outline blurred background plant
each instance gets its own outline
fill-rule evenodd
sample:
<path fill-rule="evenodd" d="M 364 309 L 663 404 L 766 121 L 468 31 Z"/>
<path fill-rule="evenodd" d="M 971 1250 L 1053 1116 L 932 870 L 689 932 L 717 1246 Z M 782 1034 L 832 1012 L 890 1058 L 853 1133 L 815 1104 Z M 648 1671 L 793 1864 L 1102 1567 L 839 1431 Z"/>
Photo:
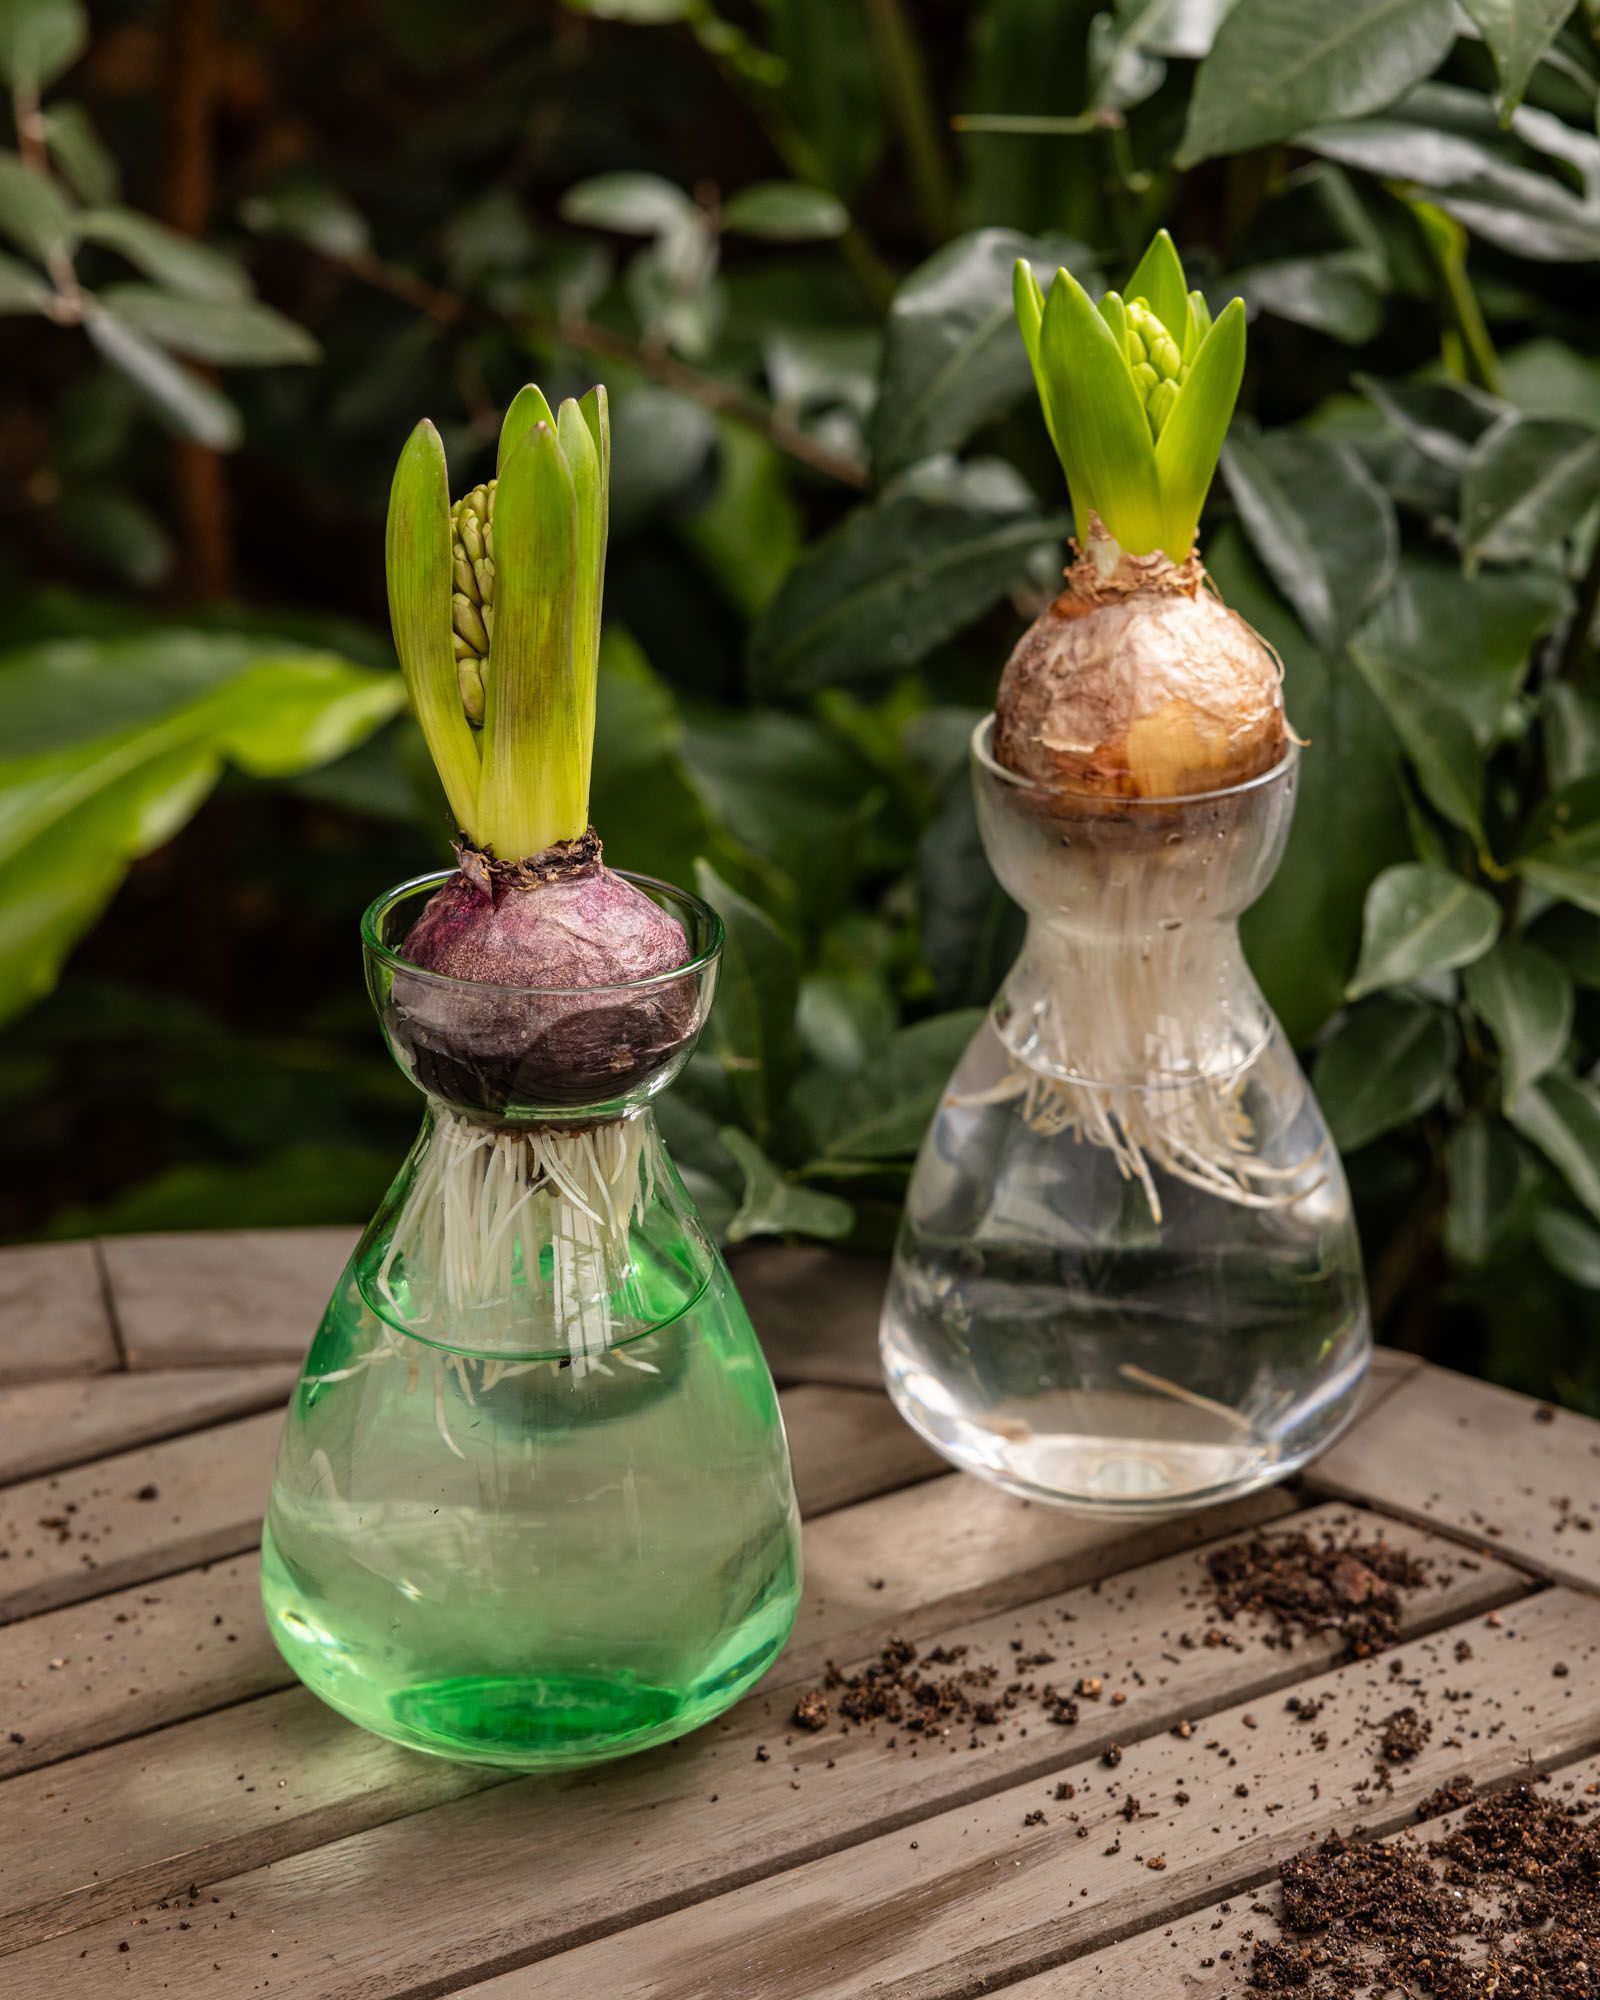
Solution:
<path fill-rule="evenodd" d="M 667 1106 L 670 1143 L 713 1224 L 733 1240 L 785 1232 L 884 1249 L 921 1127 L 1018 934 L 979 853 L 965 748 L 1013 638 L 1058 578 L 1069 518 L 1009 310 L 1012 258 L 1116 284 L 1155 225 L 1167 224 L 1214 307 L 1242 294 L 1253 318 L 1244 408 L 1204 530 L 1213 574 L 1284 657 L 1291 716 L 1310 744 L 1292 848 L 1248 935 L 1258 976 L 1310 1062 L 1349 1164 L 1384 1333 L 1446 1361 L 1600 1410 L 1600 342 L 1592 310 L 1600 224 L 1595 11 L 1560 0 L 836 0 L 350 1 L 105 0 L 8 0 L 0 36 L 15 133 L 0 162 L 4 656 L 0 656 L 0 1129 L 8 1236 L 366 1219 L 411 1134 L 413 1096 L 380 1052 L 357 972 L 355 917 L 376 889 L 446 858 L 447 820 L 400 697 L 382 609 L 382 512 L 397 447 L 419 413 L 438 420 L 463 486 L 490 466 L 497 410 L 529 375 L 563 395 L 604 377 L 615 407 L 613 530 L 594 813 L 611 859 L 700 884 L 726 915 L 730 943 L 711 1043 Z"/>

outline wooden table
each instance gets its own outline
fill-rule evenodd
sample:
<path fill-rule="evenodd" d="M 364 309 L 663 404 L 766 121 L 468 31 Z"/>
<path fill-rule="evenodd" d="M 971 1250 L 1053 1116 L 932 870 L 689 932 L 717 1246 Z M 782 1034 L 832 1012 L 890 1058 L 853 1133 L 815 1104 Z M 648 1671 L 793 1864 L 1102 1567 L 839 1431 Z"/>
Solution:
<path fill-rule="evenodd" d="M 1335 1826 L 1389 1835 L 1455 1773 L 1490 1783 L 1557 1766 L 1589 1783 L 1600 1738 L 1600 1426 L 1390 1354 L 1381 1358 L 1360 1420 L 1303 1481 L 1218 1511 L 1140 1525 L 1085 1520 L 1014 1501 L 940 1467 L 871 1388 L 877 1267 L 816 1251 L 751 1251 L 739 1270 L 780 1379 L 806 1519 L 806 1597 L 792 1646 L 762 1688 L 722 1721 L 668 1749 L 561 1780 L 515 1779 L 412 1755 L 352 1728 L 289 1680 L 262 1627 L 253 1554 L 282 1402 L 350 1235 L 332 1231 L 127 1240 L 0 1252 L 0 1963 L 0 1994 L 22 1996 L 290 1994 L 302 2000 L 470 1994 L 477 2000 L 824 2000 L 824 1996 L 1222 1996 L 1242 1993 L 1244 1930 L 1270 1931 L 1271 1883 L 1282 1859 Z M 1400 1646 L 1371 1662 L 1339 1665 L 1331 1636 L 1283 1649 L 1247 1619 L 1206 1645 L 1202 1551 L 1247 1529 L 1351 1527 L 1427 1556 L 1432 1580 L 1407 1596 Z M 793 1705 L 824 1666 L 873 1656 L 891 1633 L 999 1659 L 1046 1628 L 1069 1636 L 1055 1675 L 1105 1677 L 1072 1729 L 1040 1721 L 915 1742 L 880 1728 L 797 1730 Z M 1345 1722 L 1400 1683 L 1445 1715 L 1464 1676 L 1475 1693 L 1472 1728 L 1437 1728 L 1421 1755 L 1374 1791 L 1371 1742 Z M 1323 1697 L 1333 1723 L 1312 1771 L 1284 1690 Z"/>

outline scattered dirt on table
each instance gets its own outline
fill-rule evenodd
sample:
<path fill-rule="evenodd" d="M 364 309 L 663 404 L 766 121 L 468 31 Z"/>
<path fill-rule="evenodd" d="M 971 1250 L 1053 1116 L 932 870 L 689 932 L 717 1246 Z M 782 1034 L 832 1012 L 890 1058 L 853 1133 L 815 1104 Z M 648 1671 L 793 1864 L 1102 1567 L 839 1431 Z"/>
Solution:
<path fill-rule="evenodd" d="M 1254 1944 L 1249 1983 L 1255 1992 L 1315 2000 L 1393 1993 L 1423 2000 L 1591 2000 L 1600 1995 L 1600 1817 L 1586 1801 L 1562 1802 L 1541 1785 L 1521 1784 L 1473 1803 L 1448 1833 L 1427 1842 L 1411 1834 L 1387 1843 L 1352 1842 L 1336 1835 L 1285 1864 L 1282 1877 L 1282 1937 Z M 1461 1804 L 1465 1779 L 1424 1802 L 1423 1812 Z"/>
<path fill-rule="evenodd" d="M 1395 1711 L 1379 1725 L 1379 1753 L 1383 1762 L 1390 1765 L 1408 1763 L 1421 1753 L 1432 1733 L 1432 1725 L 1419 1715 L 1415 1707 L 1407 1706 Z"/>
<path fill-rule="evenodd" d="M 1269 1618 L 1274 1627 L 1266 1642 L 1289 1646 L 1299 1635 L 1338 1631 L 1353 1658 L 1366 1658 L 1397 1640 L 1402 1591 L 1426 1584 L 1431 1572 L 1427 1563 L 1383 1541 L 1338 1540 L 1330 1535 L 1319 1542 L 1302 1533 L 1251 1538 L 1214 1552 L 1207 1560 L 1215 1615 L 1229 1623 L 1245 1613 Z"/>

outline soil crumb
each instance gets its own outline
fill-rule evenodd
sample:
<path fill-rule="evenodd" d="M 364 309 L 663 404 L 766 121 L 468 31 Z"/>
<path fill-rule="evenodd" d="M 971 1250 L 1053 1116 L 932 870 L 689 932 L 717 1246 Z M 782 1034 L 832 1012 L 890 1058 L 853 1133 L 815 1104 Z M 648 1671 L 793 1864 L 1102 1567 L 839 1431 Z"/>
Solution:
<path fill-rule="evenodd" d="M 1298 1636 L 1335 1631 L 1344 1639 L 1350 1658 L 1367 1658 L 1396 1641 L 1402 1592 L 1425 1584 L 1431 1575 L 1427 1563 L 1381 1540 L 1366 1542 L 1326 1537 L 1319 1543 L 1303 1533 L 1254 1537 L 1214 1552 L 1207 1560 L 1215 1615 L 1228 1622 L 1248 1613 L 1272 1620 L 1266 1643 L 1290 1646 Z"/>

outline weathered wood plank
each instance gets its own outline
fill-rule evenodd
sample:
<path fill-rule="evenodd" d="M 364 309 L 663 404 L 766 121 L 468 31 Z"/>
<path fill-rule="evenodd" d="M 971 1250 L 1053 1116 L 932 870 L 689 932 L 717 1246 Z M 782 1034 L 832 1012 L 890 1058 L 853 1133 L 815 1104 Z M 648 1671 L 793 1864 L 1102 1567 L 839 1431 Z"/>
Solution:
<path fill-rule="evenodd" d="M 276 1410 L 103 1459 L 95 1463 L 0 1489 L 0 1620 L 13 1619 L 247 1549 L 256 1541 L 282 1418 Z"/>
<path fill-rule="evenodd" d="M 882 1391 L 809 1385 L 788 1389 L 781 1398 L 801 1512 L 810 1517 L 864 1498 L 948 1472 L 946 1463 L 908 1428 Z"/>
<path fill-rule="evenodd" d="M 103 1239 L 101 1247 L 129 1368 L 138 1369 L 303 1360 L 336 1282 L 360 1234 L 349 1227 L 134 1235 Z"/>
<path fill-rule="evenodd" d="M 118 1368 L 120 1361 L 95 1246 L 88 1242 L 78 1242 L 0 1249 L 0 1382 L 23 1382 L 43 1378 L 88 1374 Z"/>
<path fill-rule="evenodd" d="M 780 1382 L 821 1382 L 842 1386 L 879 1387 L 882 1379 L 878 1348 L 878 1319 L 888 1275 L 888 1261 L 821 1247 L 755 1243 L 733 1247 L 729 1264 L 774 1373 Z"/>
<path fill-rule="evenodd" d="M 0 1395 L 0 1485 L 80 1463 L 95 1457 L 189 1432 L 233 1417 L 283 1407 L 298 1375 L 292 1366 L 271 1364 L 257 1367 L 127 1373 L 37 1382 L 15 1386 Z"/>
<path fill-rule="evenodd" d="M 954 2000 L 1063 1963 L 1184 1907 L 1263 1881 L 1319 1831 L 1357 1812 L 1377 1832 L 1407 1823 L 1426 1794 L 1468 1764 L 1481 1782 L 1565 1760 L 1592 1748 L 1600 1722 L 1572 1680 L 1600 1656 L 1600 1602 L 1560 1589 L 1521 1604 L 1497 1632 L 1472 1622 L 1474 1700 L 1463 1706 L 1453 1627 L 1382 1658 L 1303 1681 L 1297 1694 L 1324 1703 L 1325 1748 L 1277 1702 L 1216 1713 L 1186 1742 L 1167 1734 L 1129 1747 L 1113 1771 L 1099 1761 L 1074 1763 L 1064 1774 L 1076 1794 L 1065 1806 L 1038 1780 L 572 1951 L 472 1988 L 472 2000 L 645 2000 L 699 2000 L 703 1994 L 736 1990 L 743 2000 L 857 2000 L 869 1982 L 873 1995 Z M 1410 1765 L 1379 1767 L 1374 1727 L 1405 1699 L 1439 1718 L 1433 1737 Z"/>
<path fill-rule="evenodd" d="M 1550 1578 L 1590 1589 L 1600 1588 L 1600 1426 L 1581 1416 L 1543 1406 L 1512 1392 L 1428 1367 L 1404 1382 L 1307 1470 L 1306 1481 L 1316 1491 L 1365 1500 L 1412 1519 L 1437 1525 L 1521 1561 Z"/>
<path fill-rule="evenodd" d="M 26 1770 L 284 1686 L 291 1677 L 267 1632 L 260 1604 L 257 1557 L 254 1552 L 0 1627 L 0 1775 Z"/>
<path fill-rule="evenodd" d="M 1247 2000 L 1259 1991 L 1249 1985 L 1253 1941 L 1270 1941 L 1282 1935 L 1275 1917 L 1281 1909 L 1277 1882 L 1142 1932 L 1072 1966 L 1072 2000 L 1124 2000 L 1131 1994 L 1142 2000 Z M 1600 1764 L 1586 1761 L 1558 1767 L 1551 1775 L 1551 1794 L 1559 1799 L 1587 1789 L 1600 1780 Z M 1057 1971 L 1004 1988 L 1005 2000 L 1062 2000 L 1061 1974 Z M 1419 1840 L 1442 1839 L 1465 1815 L 1457 1812 L 1415 1823 Z"/>
<path fill-rule="evenodd" d="M 230 1963 L 259 1971 L 257 1945 L 280 1954 L 270 1973 L 297 1993 L 401 1993 L 469 1974 L 513 1935 L 522 1954 L 849 1842 L 1035 1774 L 1119 1737 L 1127 1741 L 1250 1692 L 1257 1695 L 1328 1662 L 1327 1640 L 1291 1653 L 1260 1642 L 1181 1648 L 1179 1628 L 1204 1629 L 1196 1557 L 1185 1553 L 1101 1590 L 1084 1589 L 943 1635 L 1014 1672 L 1013 1644 L 1062 1646 L 1058 1673 L 1104 1672 L 1105 1692 L 1070 1736 L 1033 1714 L 967 1739 L 891 1747 L 889 1729 L 790 1739 L 795 1684 L 762 1690 L 731 1717 L 673 1749 L 585 1776 L 517 1784 L 422 1820 L 409 1819 L 236 1881 L 225 1890 Z M 336 1835 L 359 1813 L 381 1820 L 430 1802 L 407 1794 L 403 1769 L 415 1761 L 359 1738 L 299 1744 L 297 1714 L 315 1709 L 300 1693 L 260 1702 L 3 1787 L 0 1803 L 21 1859 L 11 1871 L 5 1932 L 19 1939 L 75 1922 L 137 1894 L 218 1878 L 252 1835 L 258 1862 Z M 1408 1607 L 1414 1625 L 1501 1601 L 1521 1583 L 1507 1568 L 1461 1558 L 1434 1541 L 1442 1578 Z M 186 1785 L 129 1813 L 163 1741 Z M 314 1861 L 333 1926 L 303 1929 L 301 1866 Z M 239 1793 L 233 1762 L 274 1774 L 267 1797 Z M 403 1936 L 393 1923 L 392 1883 L 410 1883 Z M 413 1859 L 421 1840 L 435 1856 L 425 1871 Z M 160 1976 L 177 1976 L 177 1959 L 161 1961 Z M 1343 1510 L 1325 1510 L 1314 1525 L 1331 1525 Z"/>

